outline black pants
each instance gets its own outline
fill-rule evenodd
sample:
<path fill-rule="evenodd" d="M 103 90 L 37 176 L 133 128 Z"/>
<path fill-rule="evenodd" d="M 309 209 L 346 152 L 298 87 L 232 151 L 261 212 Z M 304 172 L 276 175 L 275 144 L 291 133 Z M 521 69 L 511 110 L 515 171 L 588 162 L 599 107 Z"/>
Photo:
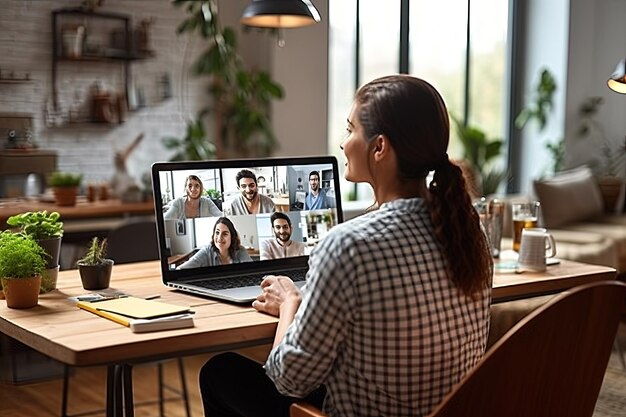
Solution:
<path fill-rule="evenodd" d="M 235 353 L 225 353 L 213 357 L 200 369 L 199 382 L 205 417 L 260 417 L 264 416 L 273 417 L 289 417 L 289 406 L 299 399 L 282 395 L 277 390 L 274 384 L 266 374 L 261 364 Z M 322 386 L 307 396 L 304 400 L 321 408 L 326 391 Z"/>

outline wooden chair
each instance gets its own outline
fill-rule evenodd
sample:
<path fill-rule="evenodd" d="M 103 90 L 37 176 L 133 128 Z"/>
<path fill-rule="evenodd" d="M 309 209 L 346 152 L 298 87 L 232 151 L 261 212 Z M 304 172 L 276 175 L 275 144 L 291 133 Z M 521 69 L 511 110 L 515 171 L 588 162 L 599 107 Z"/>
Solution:
<path fill-rule="evenodd" d="M 616 333 L 621 313 L 626 301 L 626 284 L 615 281 L 606 281 L 580 286 L 557 296 L 525 317 L 492 346 L 478 365 L 465 376 L 433 411 L 429 417 L 471 416 L 553 416 L 586 417 L 592 416 L 602 383 Z M 309 405 L 298 403 L 291 406 L 291 417 L 320 417 L 324 415 L 308 412 Z"/>
<path fill-rule="evenodd" d="M 131 220 L 108 232 L 108 244 L 107 257 L 113 259 L 116 264 L 154 260 L 159 260 L 156 226 L 155 221 L 139 220 Z M 163 361 L 156 362 L 157 370 L 158 392 L 159 416 L 164 417 L 164 402 L 171 399 L 182 399 L 187 417 L 191 415 L 185 376 L 183 358 L 177 358 L 177 366 L 180 377 L 180 391 L 164 383 Z M 61 417 L 69 417 L 67 413 L 68 404 L 70 367 L 65 365 Z M 176 393 L 177 397 L 168 398 L 165 394 L 166 390 Z M 91 414 L 92 412 L 83 412 L 77 415 Z M 95 410 L 93 413 L 100 412 L 102 410 Z"/>

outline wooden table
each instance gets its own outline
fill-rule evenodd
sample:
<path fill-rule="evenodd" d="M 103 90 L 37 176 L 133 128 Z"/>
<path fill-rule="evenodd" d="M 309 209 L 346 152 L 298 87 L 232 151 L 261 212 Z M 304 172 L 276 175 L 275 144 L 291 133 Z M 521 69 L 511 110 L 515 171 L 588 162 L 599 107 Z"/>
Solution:
<path fill-rule="evenodd" d="M 139 334 L 132 333 L 130 329 L 77 308 L 67 297 L 85 294 L 77 270 L 60 271 L 56 291 L 40 296 L 38 307 L 24 310 L 8 309 L 4 302 L 0 302 L 0 331 L 37 350 L 63 363 L 76 366 L 108 365 L 107 394 L 107 415 L 133 415 L 132 400 L 123 400 L 122 386 L 131 391 L 128 364 L 213 351 L 222 351 L 272 342 L 277 322 L 277 318 L 257 312 L 250 307 L 230 304 L 179 293 L 162 286 L 158 261 L 114 266 L 111 288 L 141 297 L 159 295 L 161 301 L 188 306 L 195 311 L 195 328 Z M 616 272 L 613 268 L 563 261 L 558 265 L 550 266 L 545 273 L 499 273 L 494 275 L 493 294 L 494 302 L 561 291 L 588 282 L 615 279 Z"/>
<path fill-rule="evenodd" d="M 13 215 L 28 211 L 39 211 L 46 210 L 49 212 L 55 211 L 59 212 L 63 221 L 72 220 L 79 220 L 114 217 L 122 217 L 134 215 L 154 215 L 154 204 L 152 200 L 134 203 L 127 203 L 117 199 L 112 199 L 89 202 L 83 197 L 79 197 L 76 206 L 59 206 L 54 203 L 45 202 L 29 199 L 4 199 L 0 200 L 0 228 L 6 228 L 6 220 Z"/>

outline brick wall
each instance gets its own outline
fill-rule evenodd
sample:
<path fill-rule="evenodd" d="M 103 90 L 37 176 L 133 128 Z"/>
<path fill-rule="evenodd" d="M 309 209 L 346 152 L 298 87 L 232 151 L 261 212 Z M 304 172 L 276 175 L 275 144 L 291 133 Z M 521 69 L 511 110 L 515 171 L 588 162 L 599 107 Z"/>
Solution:
<path fill-rule="evenodd" d="M 190 64 L 203 47 L 199 37 L 176 36 L 176 28 L 185 16 L 185 12 L 172 6 L 169 0 L 106 0 L 99 11 L 130 14 L 134 26 L 144 18 L 154 17 L 154 22 L 151 28 L 151 46 L 156 53 L 153 58 L 131 62 L 132 84 L 144 91 L 147 107 L 128 113 L 125 123 L 109 125 L 84 124 L 61 127 L 49 126 L 44 119 L 45 109 L 51 107 L 52 32 L 51 27 L 51 11 L 59 8 L 74 7 L 80 4 L 80 0 L 0 0 L 0 70 L 4 76 L 12 70 L 17 77 L 29 72 L 32 82 L 22 84 L 0 84 L 0 112 L 24 112 L 34 115 L 35 139 L 41 148 L 58 151 L 58 169 L 83 172 L 87 181 L 104 181 L 110 179 L 114 171 L 113 158 L 115 151 L 123 149 L 141 132 L 145 137 L 128 162 L 128 171 L 137 178 L 148 172 L 151 162 L 169 159 L 169 151 L 163 147 L 162 138 L 168 136 L 181 137 L 184 132 L 186 119 L 209 101 L 205 86 L 207 80 L 195 77 L 189 71 Z M 83 102 L 82 114 L 87 115 L 89 89 L 98 80 L 111 90 L 123 91 L 123 62 L 90 63 L 60 62 L 58 66 L 57 84 L 61 116 L 66 118 L 74 97 Z M 173 98 L 159 101 L 157 80 L 165 73 L 170 75 Z M 226 18 L 235 19 L 241 8 L 242 1 L 220 2 Z M 223 23 L 237 26 L 236 21 L 230 22 L 222 18 Z"/>

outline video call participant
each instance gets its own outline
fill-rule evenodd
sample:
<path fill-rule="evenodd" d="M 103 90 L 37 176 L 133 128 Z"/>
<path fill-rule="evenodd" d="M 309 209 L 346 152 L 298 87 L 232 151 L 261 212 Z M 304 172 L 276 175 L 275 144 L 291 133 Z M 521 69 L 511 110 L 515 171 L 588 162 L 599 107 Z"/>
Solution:
<path fill-rule="evenodd" d="M 210 244 L 202 248 L 187 261 L 180 265 L 177 269 L 186 269 L 235 263 L 250 262 L 252 259 L 246 250 L 241 244 L 239 236 L 231 220 L 225 217 L 220 217 L 215 224 L 213 230 L 212 240 Z"/>
<path fill-rule="evenodd" d="M 323 408 L 330 416 L 426 416 L 483 356 L 487 341 L 491 292 L 492 258 L 476 212 L 467 193 L 460 168 L 450 162 L 446 153 L 450 131 L 447 109 L 440 94 L 426 81 L 406 75 L 394 75 L 372 81 L 358 90 L 348 121 L 348 135 L 341 145 L 347 161 L 345 176 L 348 181 L 370 183 L 379 208 L 333 228 L 312 251 L 303 294 L 287 276 L 268 276 L 261 283 L 262 292 L 252 306 L 258 310 L 279 317 L 273 348 L 264 366 L 235 353 L 214 356 L 202 367 L 199 379 L 205 415 L 270 416 L 287 416 L 289 405 L 300 396 Z M 434 171 L 432 182 L 426 181 L 429 171 Z"/>
<path fill-rule="evenodd" d="M 243 215 L 263 213 L 271 213 L 275 211 L 275 204 L 269 197 L 258 194 L 257 181 L 256 176 L 251 170 L 243 169 L 236 174 L 236 181 L 242 195 L 233 198 L 224 209 L 224 213 L 228 215 Z"/>
<path fill-rule="evenodd" d="M 202 195 L 204 190 L 202 181 L 197 175 L 189 175 L 185 181 L 185 195 L 177 198 L 173 200 L 169 208 L 164 214 L 164 219 L 168 220 L 173 219 L 182 219 L 201 217 L 215 217 L 222 216 L 222 213 L 210 198 Z"/>
<path fill-rule="evenodd" d="M 260 260 L 269 259 L 276 259 L 297 256 L 303 256 L 305 248 L 304 243 L 291 240 L 292 228 L 290 218 L 285 214 L 281 212 L 274 212 L 270 218 L 271 224 L 275 239 L 269 239 L 261 242 L 260 255 Z"/>
<path fill-rule="evenodd" d="M 320 176 L 318 171 L 312 171 L 309 175 L 309 184 L 310 192 L 306 195 L 305 199 L 304 210 L 310 210 L 325 209 L 330 208 L 328 203 L 326 194 L 326 190 L 320 188 Z"/>

